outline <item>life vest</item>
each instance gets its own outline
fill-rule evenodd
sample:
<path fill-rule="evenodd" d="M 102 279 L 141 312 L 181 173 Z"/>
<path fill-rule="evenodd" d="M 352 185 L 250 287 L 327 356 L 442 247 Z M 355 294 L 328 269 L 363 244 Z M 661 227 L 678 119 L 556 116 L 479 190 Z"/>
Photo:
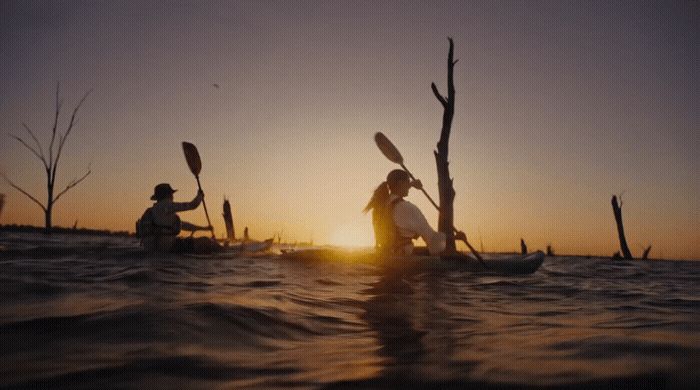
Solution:
<path fill-rule="evenodd" d="M 404 200 L 401 197 L 393 200 L 385 207 L 373 210 L 373 224 L 375 232 L 375 237 L 377 249 L 385 255 L 391 255 L 400 254 L 404 247 L 412 242 L 415 237 L 405 237 L 401 235 L 393 217 L 393 212 L 396 205 Z"/>
<path fill-rule="evenodd" d="M 155 221 L 152 208 L 148 208 L 136 223 L 136 237 L 143 238 L 151 236 L 177 236 L 181 230 L 181 221 L 179 216 L 175 215 L 176 220 L 175 224 L 171 226 L 165 225 L 158 225 Z"/>

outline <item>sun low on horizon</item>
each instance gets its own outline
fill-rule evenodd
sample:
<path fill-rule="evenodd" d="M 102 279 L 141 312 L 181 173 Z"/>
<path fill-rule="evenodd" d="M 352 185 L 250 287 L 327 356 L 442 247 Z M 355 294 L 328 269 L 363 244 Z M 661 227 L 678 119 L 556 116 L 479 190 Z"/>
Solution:
<path fill-rule="evenodd" d="M 361 221 L 355 221 L 353 222 L 345 223 L 335 227 L 330 237 L 329 242 L 331 245 L 349 248 L 366 248 L 374 246 L 374 237 L 371 225 L 369 226 Z"/>

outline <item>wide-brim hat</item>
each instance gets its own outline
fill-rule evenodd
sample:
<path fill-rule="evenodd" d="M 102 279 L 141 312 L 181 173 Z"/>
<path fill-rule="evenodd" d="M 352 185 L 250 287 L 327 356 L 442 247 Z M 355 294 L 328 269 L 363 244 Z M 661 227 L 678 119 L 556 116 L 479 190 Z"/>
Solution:
<path fill-rule="evenodd" d="M 153 200 L 160 200 L 167 197 L 171 196 L 173 193 L 177 191 L 171 187 L 169 183 L 162 183 L 155 186 L 154 190 L 154 194 L 152 195 L 150 199 Z"/>

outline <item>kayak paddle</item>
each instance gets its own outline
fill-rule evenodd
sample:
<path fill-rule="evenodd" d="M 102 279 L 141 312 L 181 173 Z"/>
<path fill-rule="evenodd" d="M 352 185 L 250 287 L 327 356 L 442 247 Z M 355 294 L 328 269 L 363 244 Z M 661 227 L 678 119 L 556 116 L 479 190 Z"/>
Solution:
<path fill-rule="evenodd" d="M 405 167 L 402 155 L 392 142 L 381 132 L 377 132 L 375 135 L 375 142 L 382 153 L 391 161 L 400 165 L 403 170 L 407 173 L 412 180 L 416 180 L 410 171 Z M 483 259 L 477 251 L 473 248 L 469 242 L 465 238 L 464 242 L 474 255 L 484 267 L 489 268 L 484 262 Z M 423 187 L 421 190 L 428 199 L 437 210 L 440 211 L 439 207 L 429 195 Z M 453 231 L 457 232 L 457 229 L 453 226 Z"/>
<path fill-rule="evenodd" d="M 199 174 L 201 171 L 201 159 L 197 149 L 192 143 L 186 142 L 182 142 L 183 151 L 189 168 L 194 175 L 197 181 L 198 186 L 200 191 L 202 190 L 199 178 Z M 207 220 L 209 226 L 212 226 L 210 220 L 207 209 L 204 199 L 202 199 L 202 202 Z M 212 227 L 212 238 L 215 239 L 215 235 Z"/>

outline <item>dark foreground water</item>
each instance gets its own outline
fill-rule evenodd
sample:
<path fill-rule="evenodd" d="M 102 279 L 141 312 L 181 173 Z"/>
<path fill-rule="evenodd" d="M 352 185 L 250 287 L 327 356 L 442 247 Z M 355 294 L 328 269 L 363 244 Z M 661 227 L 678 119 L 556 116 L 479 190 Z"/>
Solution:
<path fill-rule="evenodd" d="M 423 387 L 458 388 L 518 388 L 526 386 L 593 388 L 697 388 L 700 382 L 700 263 L 665 261 L 614 262 L 600 259 L 550 257 L 534 275 L 513 277 L 478 275 L 456 272 L 444 274 L 383 274 L 371 265 L 335 264 L 304 264 L 272 259 L 247 259 L 204 261 L 182 258 L 156 259 L 130 255 L 120 248 L 100 250 L 68 251 L 32 256 L 0 256 L 0 388 L 390 388 Z"/>

